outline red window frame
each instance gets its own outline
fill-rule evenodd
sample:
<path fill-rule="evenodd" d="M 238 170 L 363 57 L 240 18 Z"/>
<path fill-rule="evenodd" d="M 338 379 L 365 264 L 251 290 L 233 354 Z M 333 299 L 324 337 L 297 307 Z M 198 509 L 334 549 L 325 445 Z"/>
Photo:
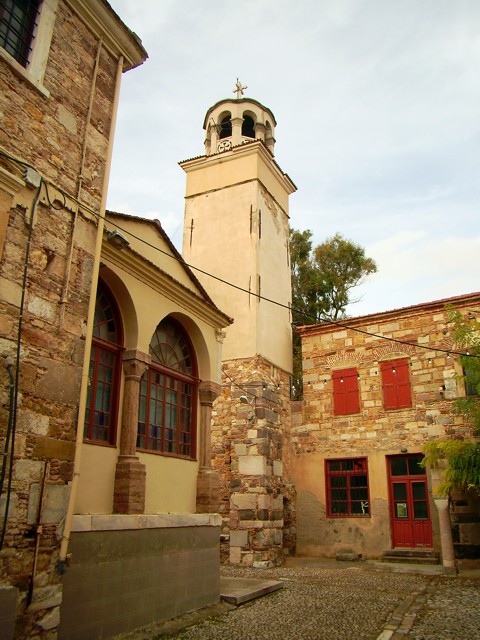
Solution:
<path fill-rule="evenodd" d="M 196 376 L 196 365 L 193 348 L 187 335 L 179 323 L 169 317 L 159 324 L 150 344 L 150 352 L 152 363 L 142 376 L 140 388 L 137 442 L 137 449 L 147 452 L 188 459 L 196 459 L 196 400 L 198 392 L 198 380 Z"/>
<path fill-rule="evenodd" d="M 94 326 L 91 350 L 89 374 L 89 384 L 85 416 L 84 431 L 84 437 L 85 441 L 98 444 L 115 446 L 116 442 L 118 409 L 122 364 L 123 340 L 123 330 L 119 312 L 113 296 L 109 290 L 103 283 L 99 283 L 97 293 Z"/>
<path fill-rule="evenodd" d="M 332 518 L 341 517 L 370 517 L 370 507 L 368 473 L 368 462 L 366 457 L 360 458 L 331 459 L 325 460 L 326 493 L 327 501 L 327 516 Z"/>
<path fill-rule="evenodd" d="M 334 410 L 334 415 L 348 415 L 355 414 L 360 412 L 360 403 L 358 379 L 358 371 L 355 367 L 332 372 L 333 388 Z"/>
<path fill-rule="evenodd" d="M 403 358 L 381 363 L 381 367 L 383 394 L 384 410 L 408 408 L 412 406 L 412 400 L 409 362 L 408 358 Z"/>

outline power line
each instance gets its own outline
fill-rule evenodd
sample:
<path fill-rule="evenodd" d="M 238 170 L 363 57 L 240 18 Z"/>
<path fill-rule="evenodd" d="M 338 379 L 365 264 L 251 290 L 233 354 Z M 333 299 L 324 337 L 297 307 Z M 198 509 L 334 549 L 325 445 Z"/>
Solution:
<path fill-rule="evenodd" d="M 361 329 L 356 327 L 352 327 L 347 324 L 337 320 L 332 320 L 328 318 L 320 318 L 303 311 L 269 298 L 228 281 L 201 268 L 186 262 L 181 256 L 179 258 L 150 243 L 142 238 L 127 230 L 119 224 L 108 219 L 108 223 L 146 245 L 156 250 L 172 259 L 185 265 L 189 268 L 235 289 L 290 311 L 300 314 L 306 318 L 313 320 L 318 324 L 330 324 L 372 337 L 430 351 L 435 351 L 452 355 L 458 355 L 478 358 L 480 356 L 466 352 L 418 344 L 395 338 L 381 335 Z"/>
<path fill-rule="evenodd" d="M 472 354 L 467 351 L 460 351 L 438 347 L 433 347 L 374 333 L 357 327 L 353 327 L 343 322 L 313 315 L 244 288 L 226 280 L 194 265 L 187 263 L 179 253 L 177 257 L 131 232 L 112 220 L 108 220 L 108 223 L 145 245 L 182 264 L 193 270 L 242 292 L 280 307 L 299 314 L 316 324 L 328 323 L 341 328 L 379 339 L 429 351 L 434 351 L 451 355 L 479 358 L 480 355 Z M 75 202 L 95 217 L 102 218 L 100 214 L 50 181 L 44 179 L 44 183 L 53 187 L 61 193 L 65 198 L 67 197 Z M 0 154 L 12 161 L 26 167 L 35 168 L 28 163 L 0 150 Z M 49 203 L 51 198 L 47 197 Z"/>

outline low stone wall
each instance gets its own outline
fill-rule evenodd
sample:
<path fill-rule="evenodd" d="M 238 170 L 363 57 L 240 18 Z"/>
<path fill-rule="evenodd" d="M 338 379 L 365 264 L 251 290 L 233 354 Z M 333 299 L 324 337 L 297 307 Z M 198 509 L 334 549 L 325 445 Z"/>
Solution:
<path fill-rule="evenodd" d="M 110 637 L 154 622 L 164 620 L 218 602 L 220 587 L 219 539 L 221 518 L 216 514 L 168 515 L 76 516 L 70 544 L 71 563 L 64 577 L 64 586 L 59 635 L 59 640 L 85 640 Z"/>

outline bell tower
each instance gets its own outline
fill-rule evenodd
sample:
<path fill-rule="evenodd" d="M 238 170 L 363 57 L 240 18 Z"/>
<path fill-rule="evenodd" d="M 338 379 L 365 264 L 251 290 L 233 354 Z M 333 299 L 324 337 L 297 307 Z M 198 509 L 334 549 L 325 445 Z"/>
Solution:
<path fill-rule="evenodd" d="M 218 307 L 235 320 L 227 329 L 223 341 L 222 370 L 223 392 L 215 402 L 212 425 L 212 464 L 220 477 L 220 512 L 223 517 L 222 535 L 226 541 L 222 549 L 231 562 L 257 566 L 270 566 L 282 562 L 285 490 L 283 475 L 282 446 L 283 433 L 290 418 L 290 379 L 292 368 L 291 293 L 288 198 L 297 188 L 274 159 L 276 121 L 272 111 L 254 99 L 243 97 L 244 88 L 237 79 L 236 98 L 221 100 L 208 109 L 203 124 L 205 134 L 205 154 L 179 163 L 187 175 L 183 246 L 183 256 L 188 264 L 201 270 L 195 273 Z"/>
<path fill-rule="evenodd" d="M 183 256 L 188 263 L 216 276 L 218 281 L 197 271 L 197 276 L 219 307 L 234 319 L 234 324 L 228 328 L 223 347 L 223 357 L 227 360 L 261 355 L 275 365 L 290 373 L 292 356 L 290 315 L 291 285 L 289 254 L 288 198 L 297 188 L 274 160 L 275 131 L 276 121 L 270 109 L 253 99 L 240 97 L 244 88 L 237 82 L 237 98 L 221 100 L 207 110 L 203 125 L 206 132 L 204 155 L 179 163 L 187 175 L 183 246 Z"/>

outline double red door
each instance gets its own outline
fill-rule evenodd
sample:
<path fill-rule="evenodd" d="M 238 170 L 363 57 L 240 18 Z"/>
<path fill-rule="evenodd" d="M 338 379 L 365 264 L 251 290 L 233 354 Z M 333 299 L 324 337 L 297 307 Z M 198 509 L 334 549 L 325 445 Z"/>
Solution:
<path fill-rule="evenodd" d="M 432 531 L 428 493 L 427 479 L 424 467 L 420 465 L 423 456 L 419 454 L 392 456 L 388 458 L 388 466 L 391 520 L 392 526 L 392 542 L 394 548 L 432 547 Z"/>

